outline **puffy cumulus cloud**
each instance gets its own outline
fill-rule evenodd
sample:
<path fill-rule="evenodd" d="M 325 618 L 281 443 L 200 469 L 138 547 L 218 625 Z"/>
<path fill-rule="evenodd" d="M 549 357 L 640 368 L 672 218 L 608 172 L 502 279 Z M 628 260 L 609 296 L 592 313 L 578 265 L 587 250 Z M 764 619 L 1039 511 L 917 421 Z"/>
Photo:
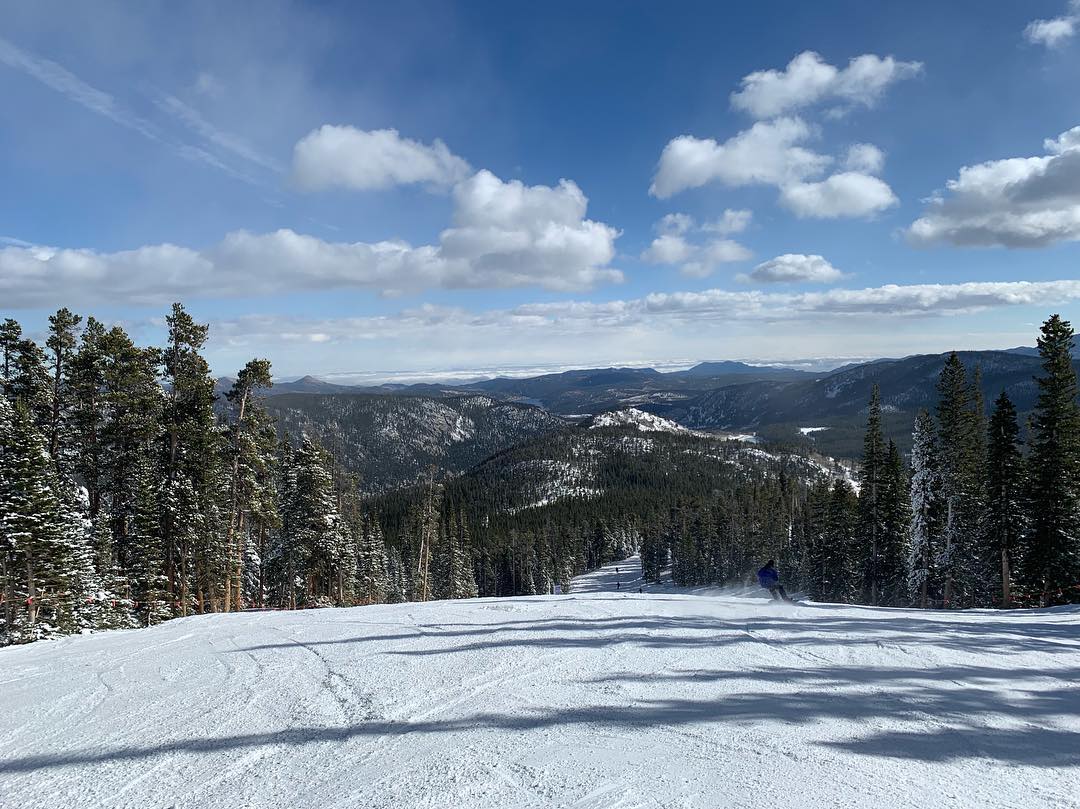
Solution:
<path fill-rule="evenodd" d="M 184 296 L 212 297 L 247 296 L 297 290 L 374 287 L 385 295 L 431 288 L 456 288 L 538 286 L 554 290 L 581 290 L 601 282 L 620 282 L 623 274 L 608 266 L 615 253 L 616 229 L 584 218 L 587 200 L 575 184 L 563 180 L 557 187 L 525 186 L 518 181 L 506 182 L 485 171 L 456 186 L 454 226 L 442 232 L 439 245 L 413 246 L 405 242 L 330 242 L 286 229 L 260 235 L 241 230 L 226 235 L 220 243 L 200 251 L 167 243 L 113 253 L 12 244 L 0 247 L 0 298 L 11 307 L 45 306 L 74 300 L 158 304 Z"/>
<path fill-rule="evenodd" d="M 621 272 L 607 267 L 615 253 L 614 244 L 619 232 L 607 225 L 586 219 L 587 199 L 575 182 L 563 179 L 557 187 L 527 186 L 516 180 L 505 182 L 488 171 L 483 170 L 456 186 L 453 193 L 455 205 L 454 226 L 441 232 L 440 258 L 467 265 L 469 278 L 461 281 L 460 286 L 518 286 L 538 283 L 552 289 L 582 289 L 603 281 L 616 282 L 622 280 Z"/>
<path fill-rule="evenodd" d="M 731 95 L 731 105 L 760 119 L 771 118 L 825 101 L 834 101 L 846 105 L 873 106 L 891 84 L 918 74 L 922 68 L 921 63 L 897 61 L 893 56 L 882 57 L 872 54 L 865 54 L 851 59 L 845 68 L 838 68 L 825 62 L 820 55 L 812 51 L 806 51 L 794 57 L 784 70 L 771 69 L 753 72 L 742 79 L 742 88 Z"/>
<path fill-rule="evenodd" d="M 877 147 L 872 144 L 862 143 L 856 143 L 849 147 L 844 160 L 844 165 L 847 170 L 871 174 L 876 174 L 881 171 L 884 165 L 884 153 Z"/>
<path fill-rule="evenodd" d="M 718 222 L 699 227 L 693 218 L 686 214 L 668 214 L 656 223 L 655 229 L 660 234 L 641 255 L 641 259 L 647 263 L 677 266 L 683 274 L 692 277 L 708 277 L 720 264 L 743 261 L 751 257 L 753 252 L 736 241 L 722 238 L 714 238 L 701 242 L 691 242 L 686 236 L 692 232 L 732 232 L 743 229 L 749 221 L 750 212 L 727 210 Z M 730 229 L 725 231 L 720 230 L 725 226 Z"/>
<path fill-rule="evenodd" d="M 443 142 L 437 139 L 431 145 L 403 137 L 394 129 L 364 131 L 350 126 L 323 125 L 302 138 L 294 147 L 292 175 L 297 186 L 304 190 L 315 191 L 338 187 L 359 190 L 379 190 L 401 185 L 422 184 L 438 187 L 448 187 L 466 178 L 471 172 L 469 164 L 463 159 L 453 154 Z"/>
<path fill-rule="evenodd" d="M 794 183 L 781 189 L 781 203 L 801 218 L 869 217 L 898 204 L 898 200 L 888 185 L 878 178 L 859 172 L 842 172 L 829 177 L 824 181 L 809 183 Z"/>
<path fill-rule="evenodd" d="M 1076 126 L 1058 136 L 1057 138 L 1049 138 L 1044 140 L 1044 149 L 1053 154 L 1062 154 L 1071 150 L 1080 149 L 1080 126 Z"/>
<path fill-rule="evenodd" d="M 673 265 L 681 263 L 689 259 L 695 249 L 679 234 L 665 233 L 656 238 L 642 254 L 641 259 L 649 263 Z"/>
<path fill-rule="evenodd" d="M 1044 141 L 1047 155 L 1004 159 L 961 168 L 958 177 L 947 182 L 945 192 L 932 196 L 924 215 L 909 226 L 907 234 L 910 241 L 919 245 L 942 243 L 966 246 L 1042 247 L 1058 242 L 1080 240 L 1080 127 L 1075 127 L 1055 138 Z"/>
<path fill-rule="evenodd" d="M 821 181 L 816 180 L 833 161 L 832 157 L 814 152 L 802 145 L 815 135 L 815 130 L 800 118 L 782 118 L 757 123 L 723 143 L 686 135 L 675 138 L 664 148 L 650 191 L 655 196 L 662 198 L 715 181 L 732 187 L 756 184 L 777 186 L 781 191 L 780 202 L 801 217 L 827 218 L 872 216 L 899 203 L 889 184 L 872 175 L 883 168 L 884 155 L 875 145 L 859 143 L 849 148 L 844 163 L 847 171 L 836 173 Z M 726 226 L 741 223 L 738 212 L 732 212 Z"/>
<path fill-rule="evenodd" d="M 652 195 L 663 199 L 685 190 L 700 187 L 715 180 L 729 186 L 743 186 L 757 184 L 780 185 L 818 175 L 829 165 L 832 159 L 799 145 L 815 135 L 813 128 L 797 117 L 757 123 L 722 143 L 712 139 L 701 139 L 688 135 L 676 137 L 664 147 L 650 191 Z"/>
<path fill-rule="evenodd" d="M 1028 24 L 1024 31 L 1024 37 L 1028 42 L 1051 48 L 1059 47 L 1074 36 L 1080 28 L 1080 0 L 1071 0 L 1064 15 L 1056 18 L 1035 20 Z"/>
<path fill-rule="evenodd" d="M 757 265 L 749 275 L 741 277 L 740 280 L 762 283 L 793 283 L 797 282 L 830 283 L 841 279 L 845 276 L 820 255 L 784 254 Z"/>
<path fill-rule="evenodd" d="M 720 235 L 728 235 L 743 232 L 750 225 L 753 216 L 752 211 L 744 209 L 726 209 L 720 217 L 713 221 L 704 223 L 701 229 L 707 232 L 716 233 Z"/>

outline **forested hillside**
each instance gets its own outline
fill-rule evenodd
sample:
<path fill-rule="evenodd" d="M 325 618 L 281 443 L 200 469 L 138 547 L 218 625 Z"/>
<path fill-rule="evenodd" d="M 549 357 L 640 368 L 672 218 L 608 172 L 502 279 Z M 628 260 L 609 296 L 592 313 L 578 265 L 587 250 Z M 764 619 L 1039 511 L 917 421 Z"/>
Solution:
<path fill-rule="evenodd" d="M 165 347 L 138 347 L 123 330 L 61 310 L 52 317 L 44 347 L 25 337 L 13 319 L 0 324 L 0 553 L 4 642 L 19 642 L 87 629 L 148 625 L 177 616 L 268 606 L 290 608 L 550 592 L 576 574 L 638 550 L 651 580 L 669 567 L 676 584 L 746 583 L 765 557 L 775 557 L 787 584 L 825 601 L 934 607 L 1048 604 L 1080 599 L 1080 424 L 1072 326 L 1054 315 L 1042 328 L 1036 363 L 1037 376 L 1026 437 L 1007 391 L 985 404 L 986 376 L 953 353 L 932 378 L 932 410 L 918 414 L 910 462 L 884 431 L 887 404 L 879 385 L 864 377 L 865 427 L 857 481 L 818 455 L 779 446 L 753 446 L 687 430 L 640 411 L 624 411 L 573 427 L 535 408 L 474 396 L 441 399 L 295 394 L 269 399 L 259 394 L 272 385 L 269 361 L 250 360 L 221 398 L 202 352 L 209 332 L 175 304 Z M 832 397 L 854 410 L 859 384 L 854 379 Z"/>
<path fill-rule="evenodd" d="M 773 439 L 793 439 L 801 426 L 827 426 L 831 428 L 815 436 L 816 445 L 828 454 L 854 458 L 859 452 L 862 422 L 865 418 L 868 391 L 875 383 L 880 389 L 886 434 L 908 453 L 915 416 L 920 409 L 932 408 L 937 397 L 936 382 L 949 356 L 941 353 L 868 363 L 840 370 L 816 379 L 792 381 L 757 381 L 725 386 L 668 408 L 649 408 L 694 429 L 756 430 Z M 979 369 L 983 394 L 992 397 L 1005 390 L 1021 414 L 1029 413 L 1036 403 L 1038 389 L 1034 378 L 1040 373 L 1039 357 L 1004 351 L 956 352 L 969 375 Z"/>
<path fill-rule="evenodd" d="M 349 394 L 332 395 L 295 393 L 271 397 L 263 405 L 276 420 L 280 434 L 309 435 L 317 438 L 350 473 L 357 475 L 362 492 L 373 493 L 414 483 L 433 470 L 437 477 L 464 471 L 497 452 L 518 443 L 567 427 L 567 422 L 535 407 L 498 401 L 486 396 L 464 395 L 434 399 L 429 397 Z"/>

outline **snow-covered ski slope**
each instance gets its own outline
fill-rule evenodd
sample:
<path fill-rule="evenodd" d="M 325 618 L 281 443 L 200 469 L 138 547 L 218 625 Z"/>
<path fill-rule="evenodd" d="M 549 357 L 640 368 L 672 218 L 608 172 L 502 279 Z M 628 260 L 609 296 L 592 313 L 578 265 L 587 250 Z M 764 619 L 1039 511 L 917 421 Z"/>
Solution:
<path fill-rule="evenodd" d="M 662 807 L 1080 807 L 1080 611 L 930 613 L 823 605 L 772 605 L 758 598 L 636 591 L 638 571 L 625 562 L 584 578 L 570 595 L 311 611 L 211 615 L 179 620 L 148 630 L 107 633 L 0 650 L 0 805 L 7 807 L 436 807 L 440 809 Z"/>

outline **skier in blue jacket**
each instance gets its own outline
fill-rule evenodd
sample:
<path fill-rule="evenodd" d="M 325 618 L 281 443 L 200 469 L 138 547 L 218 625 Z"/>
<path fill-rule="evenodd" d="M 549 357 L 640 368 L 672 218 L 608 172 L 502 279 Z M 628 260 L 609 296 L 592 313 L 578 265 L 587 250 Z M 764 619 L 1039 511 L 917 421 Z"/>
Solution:
<path fill-rule="evenodd" d="M 760 586 L 765 589 L 767 589 L 774 600 L 792 601 L 788 597 L 784 588 L 779 583 L 779 576 L 775 566 L 774 560 L 770 559 L 766 563 L 757 573 Z"/>

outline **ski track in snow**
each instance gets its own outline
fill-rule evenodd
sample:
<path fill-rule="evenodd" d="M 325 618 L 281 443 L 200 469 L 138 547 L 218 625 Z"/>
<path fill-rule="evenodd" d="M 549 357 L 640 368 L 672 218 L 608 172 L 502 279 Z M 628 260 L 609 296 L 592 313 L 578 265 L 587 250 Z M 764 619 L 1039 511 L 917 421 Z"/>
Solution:
<path fill-rule="evenodd" d="M 947 613 L 816 604 L 776 605 L 757 595 L 645 585 L 635 559 L 580 577 L 569 595 L 304 611 L 195 616 L 145 630 L 103 633 L 0 650 L 0 806 L 127 807 L 382 807 L 628 809 L 750 807 L 1080 807 L 1080 607 L 1018 612 L 975 611 Z"/>

